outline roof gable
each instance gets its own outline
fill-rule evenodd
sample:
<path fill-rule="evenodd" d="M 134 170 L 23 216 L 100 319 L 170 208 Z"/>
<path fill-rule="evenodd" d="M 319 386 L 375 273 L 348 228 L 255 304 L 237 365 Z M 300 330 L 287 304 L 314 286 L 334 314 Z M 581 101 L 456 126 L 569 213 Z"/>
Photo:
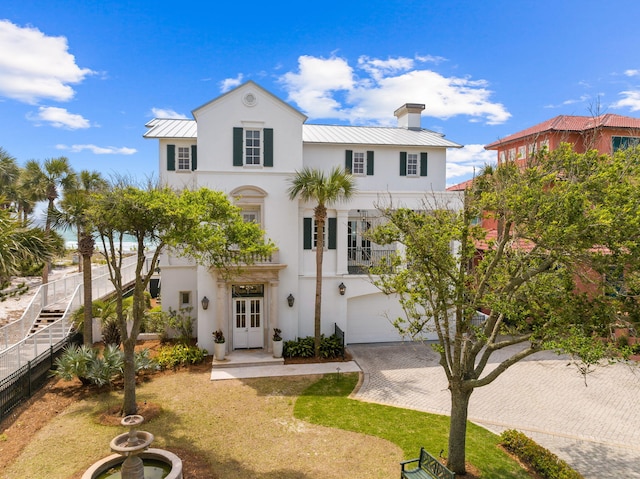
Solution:
<path fill-rule="evenodd" d="M 217 103 L 218 103 L 228 96 L 240 94 L 243 90 L 253 89 L 257 90 L 264 94 L 275 102 L 281 105 L 300 118 L 303 123 L 308 117 L 281 99 L 251 80 L 250 80 L 235 88 L 192 110 L 192 115 L 197 119 L 198 114 L 203 110 L 209 108 Z"/>

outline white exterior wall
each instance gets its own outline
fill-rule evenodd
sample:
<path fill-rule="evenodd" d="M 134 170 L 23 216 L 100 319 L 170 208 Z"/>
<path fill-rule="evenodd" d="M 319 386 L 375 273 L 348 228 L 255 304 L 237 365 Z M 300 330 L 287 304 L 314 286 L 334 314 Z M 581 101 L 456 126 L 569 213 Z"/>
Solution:
<path fill-rule="evenodd" d="M 427 192 L 432 191 L 444 191 L 446 187 L 446 149 L 377 145 L 341 145 L 319 144 L 304 144 L 304 165 L 313 168 L 329 170 L 334 166 L 345 167 L 345 150 L 351 150 L 357 152 L 374 151 L 374 175 L 368 176 L 364 175 L 355 177 L 357 186 L 360 191 L 396 192 L 413 191 Z M 400 151 L 419 154 L 423 152 L 428 152 L 428 175 L 415 177 L 405 176 L 400 176 L 400 162 L 399 155 Z"/>
<path fill-rule="evenodd" d="M 347 334 L 347 342 L 393 341 L 402 340 L 389 321 L 402 314 L 398 302 L 380 293 L 367 275 L 347 274 L 347 245 L 348 219 L 357 215 L 357 210 L 372 210 L 390 204 L 417 209 L 425 209 L 425 202 L 457 208 L 461 205 L 459 193 L 446 192 L 446 148 L 380 145 L 302 144 L 302 125 L 306 117 L 250 82 L 194 110 L 198 133 L 198 139 L 161 138 L 159 155 L 160 179 L 176 189 L 206 187 L 229 194 L 240 189 L 254 188 L 265 193 L 261 202 L 261 225 L 278 249 L 278 266 L 265 273 L 254 269 L 249 277 L 226 281 L 204 266 L 196 266 L 184 260 L 164 256 L 160 264 L 162 271 L 162 306 L 178 309 L 178 291 L 191 290 L 199 346 L 213 352 L 212 331 L 222 328 L 227 338 L 227 352 L 233 351 L 231 285 L 252 282 L 264 283 L 264 348 L 269 350 L 272 327 L 278 325 L 285 340 L 313 335 L 315 291 L 316 250 L 303 250 L 303 217 L 313 217 L 314 205 L 289 200 L 287 192 L 292 176 L 304 166 L 329 171 L 332 167 L 345 165 L 345 150 L 374 152 L 374 176 L 356 176 L 357 193 L 349 202 L 329 206 L 328 216 L 337 218 L 337 249 L 324 251 L 323 275 L 322 332 L 326 335 L 333 334 L 335 322 Z M 255 166 L 233 166 L 233 127 L 273 128 L 273 167 Z M 189 172 L 167 172 L 166 145 L 189 146 L 197 142 L 198 149 L 197 170 Z M 415 177 L 400 176 L 400 151 L 411 153 L 428 152 L 428 175 Z M 243 100 L 249 92 L 258 100 L 248 107 Z M 203 310 L 200 302 L 205 295 L 209 300 L 208 310 Z M 341 296 L 337 288 L 341 282 L 347 286 L 346 294 Z M 293 308 L 286 303 L 289 293 L 296 299 Z"/>

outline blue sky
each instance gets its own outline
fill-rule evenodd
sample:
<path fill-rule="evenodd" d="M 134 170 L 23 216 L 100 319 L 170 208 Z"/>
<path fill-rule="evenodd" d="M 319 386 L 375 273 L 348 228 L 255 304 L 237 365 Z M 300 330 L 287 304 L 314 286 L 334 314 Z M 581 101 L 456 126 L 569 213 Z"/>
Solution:
<path fill-rule="evenodd" d="M 194 109 L 244 81 L 253 80 L 307 115 L 310 123 L 395 125 L 394 110 L 406 102 L 426 104 L 421 126 L 441 132 L 466 148 L 448 152 L 448 184 L 468 179 L 478 167 L 495 160 L 495 152 L 484 152 L 483 145 L 559 114 L 590 115 L 596 112 L 640 116 L 640 36 L 633 24 L 640 14 L 640 1 L 624 0 L 607 3 L 593 0 L 397 1 L 392 0 L 279 2 L 217 2 L 54 0 L 40 1 L 4 0 L 0 9 L 0 145 L 20 163 L 67 155 L 74 168 L 129 175 L 141 180 L 158 172 L 157 141 L 143 139 L 144 124 L 154 117 L 189 117 Z"/>

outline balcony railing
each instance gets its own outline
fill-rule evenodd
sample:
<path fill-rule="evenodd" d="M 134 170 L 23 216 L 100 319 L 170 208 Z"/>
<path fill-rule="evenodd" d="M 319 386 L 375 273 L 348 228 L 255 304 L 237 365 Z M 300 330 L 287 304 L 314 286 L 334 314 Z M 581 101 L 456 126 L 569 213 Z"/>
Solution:
<path fill-rule="evenodd" d="M 359 247 L 355 248 L 348 248 L 348 274 L 367 274 L 372 266 L 382 266 L 391 267 L 391 257 L 395 252 L 394 250 L 376 249 L 372 247 Z"/>

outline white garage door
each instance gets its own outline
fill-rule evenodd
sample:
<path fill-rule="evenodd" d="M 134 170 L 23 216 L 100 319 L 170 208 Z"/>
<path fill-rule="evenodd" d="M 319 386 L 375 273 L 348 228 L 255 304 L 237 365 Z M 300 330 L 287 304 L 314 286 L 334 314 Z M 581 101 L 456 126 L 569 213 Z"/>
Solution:
<path fill-rule="evenodd" d="M 402 337 L 392 323 L 395 318 L 404 314 L 397 301 L 381 293 L 348 299 L 348 306 L 346 339 L 347 343 L 358 343 L 402 341 Z"/>

